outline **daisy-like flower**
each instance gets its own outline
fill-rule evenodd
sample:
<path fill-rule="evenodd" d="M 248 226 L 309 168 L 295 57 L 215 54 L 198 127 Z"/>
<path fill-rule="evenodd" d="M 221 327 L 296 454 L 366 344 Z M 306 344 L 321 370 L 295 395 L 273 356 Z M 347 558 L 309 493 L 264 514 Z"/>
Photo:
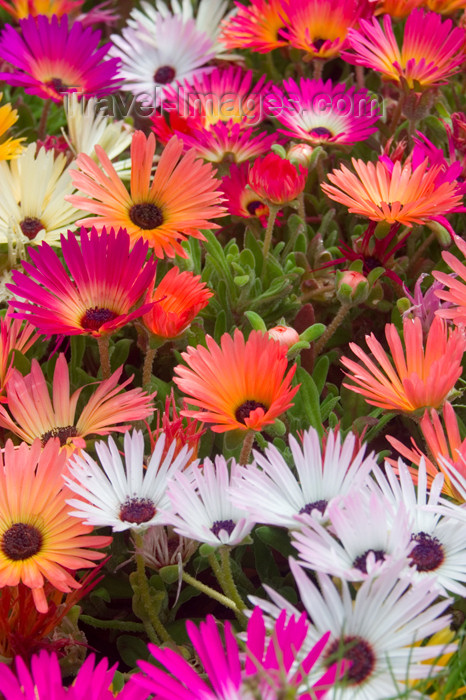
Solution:
<path fill-rule="evenodd" d="M 23 443 L 17 448 L 9 440 L 0 459 L 0 587 L 18 585 L 20 581 L 32 589 L 36 606 L 40 612 L 47 612 L 47 604 L 43 588 L 45 579 L 51 582 L 55 588 L 64 592 L 81 586 L 68 572 L 94 565 L 94 561 L 102 558 L 104 554 L 86 548 L 91 547 L 105 547 L 111 543 L 111 537 L 91 536 L 92 529 L 69 515 L 62 475 L 66 462 L 66 453 L 60 450 L 57 440 L 52 441 L 42 449 L 41 441 L 35 440 L 31 447 Z"/>
<path fill-rule="evenodd" d="M 266 425 L 273 423 L 275 419 L 292 405 L 292 400 L 299 387 L 291 387 L 291 381 L 296 369 L 296 364 L 287 371 L 286 347 L 259 331 L 252 331 L 246 341 L 240 330 L 236 328 L 233 338 L 228 333 L 221 336 L 220 347 L 211 336 L 206 336 L 207 349 L 200 345 L 196 348 L 190 347 L 181 355 L 189 367 L 179 365 L 175 367 L 175 382 L 182 391 L 189 396 L 189 404 L 197 406 L 197 410 L 183 410 L 181 415 L 192 416 L 204 422 L 213 424 L 211 429 L 216 433 L 239 429 L 243 431 L 254 430 L 259 431 Z"/>
<path fill-rule="evenodd" d="M 0 57 L 10 63 L 16 70 L 10 73 L 0 73 L 0 78 L 10 84 L 24 87 L 26 93 L 37 95 L 44 99 L 51 99 L 57 103 L 61 103 L 66 92 L 78 92 L 85 95 L 102 95 L 117 89 L 119 82 L 115 76 L 119 62 L 117 58 L 103 60 L 108 52 L 109 45 L 98 48 L 102 33 L 84 27 L 78 22 L 74 22 L 69 29 L 67 14 L 60 19 L 55 16 L 51 18 L 41 15 L 20 20 L 20 33 L 8 24 L 0 36 Z"/>
<path fill-rule="evenodd" d="M 229 213 L 233 215 L 248 219 L 258 219 L 263 227 L 266 227 L 269 214 L 269 207 L 248 185 L 250 165 L 247 161 L 238 165 L 234 163 L 231 164 L 229 175 L 222 178 L 222 189 L 226 198 L 225 204 Z"/>
<path fill-rule="evenodd" d="M 462 325 L 466 324 L 466 266 L 454 255 L 448 251 L 442 251 L 442 258 L 453 271 L 454 275 L 438 271 L 432 273 L 436 280 L 443 284 L 447 289 L 438 289 L 435 293 L 438 298 L 451 303 L 451 307 L 438 309 L 435 313 L 440 317 L 453 320 L 456 325 Z M 454 242 L 464 256 L 466 257 L 466 242 L 459 236 L 454 236 Z"/>
<path fill-rule="evenodd" d="M 140 238 L 146 241 L 157 257 L 188 257 L 180 243 L 189 236 L 204 240 L 201 228 L 219 228 L 209 220 L 224 215 L 224 208 L 220 206 L 221 196 L 212 168 L 198 159 L 193 151 L 183 154 L 183 143 L 175 138 L 168 143 L 160 158 L 151 184 L 151 173 L 156 144 L 154 135 L 145 136 L 143 132 L 135 131 L 131 145 L 131 181 L 129 194 L 104 150 L 96 144 L 95 150 L 104 173 L 89 156 L 81 153 L 75 161 L 81 171 L 71 171 L 73 183 L 81 192 L 90 196 L 71 195 L 68 199 L 71 203 L 97 215 L 82 219 L 78 222 L 85 226 L 95 226 L 100 232 L 104 226 L 121 226 L 127 230 L 133 244 Z"/>
<path fill-rule="evenodd" d="M 80 9 L 85 0 L 0 0 L 0 6 L 16 20 L 20 20 L 32 16 L 44 15 L 48 17 L 55 15 L 59 17 L 65 14 L 71 14 L 75 11 Z"/>
<path fill-rule="evenodd" d="M 3 393 L 13 370 L 14 352 L 16 350 L 22 353 L 26 353 L 31 346 L 35 343 L 38 338 L 33 325 L 27 322 L 24 324 L 20 319 L 15 319 L 7 312 L 6 316 L 0 319 L 0 393 Z"/>
<path fill-rule="evenodd" d="M 424 293 L 421 286 L 424 279 L 430 276 L 424 273 L 419 276 L 416 282 L 413 296 L 404 284 L 403 289 L 406 298 L 411 302 L 412 306 L 403 313 L 403 317 L 420 317 L 424 334 L 427 335 L 431 326 L 433 320 L 438 311 L 448 307 L 449 303 L 442 303 L 436 293 L 443 288 L 443 284 L 435 280 Z"/>
<path fill-rule="evenodd" d="M 116 385 L 122 373 L 122 367 L 115 371 L 109 379 L 98 383 L 97 388 L 76 420 L 76 412 L 77 403 L 83 387 L 79 388 L 70 396 L 70 386 L 68 365 L 64 355 L 60 354 L 56 363 L 53 380 L 53 401 L 51 400 L 46 380 L 37 360 L 32 360 L 31 373 L 24 377 L 14 368 L 6 389 L 6 401 L 11 417 L 4 405 L 0 405 L 0 425 L 18 435 L 23 441 L 31 444 L 39 437 L 44 447 L 51 438 L 59 438 L 60 444 L 69 453 L 86 446 L 85 438 L 90 434 L 107 435 L 112 432 L 125 432 L 131 427 L 130 422 L 147 418 L 153 411 L 152 396 L 147 394 L 140 389 L 122 391 L 132 380 L 132 376 L 120 385 Z"/>
<path fill-rule="evenodd" d="M 175 129 L 176 135 L 183 140 L 185 148 L 193 148 L 197 155 L 210 162 L 219 163 L 223 161 L 229 163 L 233 162 L 238 163 L 244 162 L 269 152 L 273 144 L 277 142 L 277 135 L 264 132 L 258 132 L 252 127 L 245 127 L 240 124 L 235 124 L 231 127 L 223 122 L 218 122 L 209 129 L 192 128 L 186 133 Z"/>
<path fill-rule="evenodd" d="M 433 322 L 424 345 L 422 327 L 420 319 L 404 319 L 403 326 L 404 349 L 398 332 L 394 324 L 386 324 L 385 333 L 392 359 L 387 354 L 380 343 L 372 333 L 366 337 L 366 342 L 378 365 L 356 344 L 350 342 L 350 348 L 361 361 L 361 365 L 346 357 L 342 357 L 342 363 L 350 372 L 346 374 L 354 383 L 343 385 L 355 392 L 363 395 L 369 404 L 392 410 L 410 414 L 425 408 L 438 408 L 442 406 L 462 372 L 461 362 L 466 345 L 466 340 L 462 331 L 458 329 L 448 332 L 445 322 L 437 316 Z"/>
<path fill-rule="evenodd" d="M 375 12 L 376 15 L 381 15 L 385 14 L 389 15 L 395 19 L 399 19 L 404 18 L 411 14 L 413 10 L 425 4 L 425 0 L 378 0 Z"/>
<path fill-rule="evenodd" d="M 273 93 L 278 99 L 280 107 L 274 116 L 286 128 L 278 130 L 285 134 L 312 144 L 351 144 L 368 139 L 371 134 L 377 131 L 375 124 L 380 114 L 375 98 L 371 98 L 367 90 L 358 90 L 353 86 L 348 88 L 343 84 L 333 85 L 332 81 L 314 80 L 307 78 L 301 78 L 298 84 L 292 77 L 283 82 L 284 89 L 274 86 Z"/>
<path fill-rule="evenodd" d="M 464 45 L 466 34 L 462 28 L 453 26 L 452 20 L 443 21 L 438 14 L 415 8 L 408 17 L 405 25 L 401 51 L 398 46 L 393 29 L 390 15 L 384 15 L 382 19 L 383 27 L 374 17 L 370 20 L 361 20 L 359 29 L 350 29 L 348 33 L 348 43 L 353 52 L 344 52 L 343 58 L 350 63 L 365 66 L 380 72 L 385 80 L 390 81 L 417 92 L 446 83 L 449 77 L 460 70 L 465 58 Z"/>
<path fill-rule="evenodd" d="M 291 558 L 290 567 L 298 586 L 301 601 L 312 620 L 306 642 L 308 646 L 315 644 L 327 630 L 331 631 L 330 638 L 315 668 L 308 676 L 309 682 L 313 682 L 324 669 L 337 660 L 351 661 L 351 666 L 346 672 L 341 683 L 336 684 L 327 691 L 326 700 L 370 700 L 395 697 L 406 691 L 406 682 L 428 677 L 440 671 L 440 667 L 432 665 L 432 659 L 456 650 L 456 644 L 419 646 L 415 643 L 444 628 L 450 621 L 450 615 L 442 615 L 449 604 L 449 600 L 437 602 L 438 592 L 427 579 L 412 585 L 407 579 L 398 580 L 405 562 L 395 563 L 378 577 L 364 581 L 353 596 L 348 583 L 343 580 L 335 584 L 329 576 L 317 573 L 318 586 L 312 582 L 297 563 Z M 283 597 L 267 586 L 266 590 L 275 605 L 253 598 L 254 602 L 277 619 L 284 607 L 289 614 L 295 615 L 299 612 Z M 411 690 L 409 698 L 424 697 Z"/>
<path fill-rule="evenodd" d="M 149 649 L 158 664 L 140 660 L 138 664 L 142 671 L 131 676 L 130 685 L 143 689 L 161 700 L 242 700 L 259 697 L 270 700 L 277 700 L 292 691 L 294 698 L 301 700 L 319 700 L 327 696 L 327 691 L 342 674 L 344 668 L 335 664 L 324 670 L 311 686 L 306 681 L 306 676 L 315 665 L 328 639 L 328 634 L 324 634 L 311 649 L 304 648 L 308 624 L 305 614 L 288 617 L 284 609 L 273 625 L 270 636 L 266 632 L 266 626 L 262 611 L 256 607 L 248 621 L 246 645 L 246 653 L 242 654 L 229 621 L 225 622 L 224 641 L 221 636 L 215 619 L 211 616 L 197 628 L 189 619 L 186 624 L 187 633 L 203 667 L 203 677 L 178 653 L 170 649 L 149 645 Z"/>
<path fill-rule="evenodd" d="M 436 509 L 439 505 L 444 478 L 442 474 L 437 474 L 428 490 L 427 474 L 425 461 L 421 459 L 415 482 L 407 466 L 400 459 L 396 469 L 386 462 L 383 473 L 378 466 L 374 471 L 376 482 L 386 499 L 390 500 L 394 507 L 399 508 L 401 503 L 408 511 L 410 519 L 411 541 L 414 545 L 409 554 L 409 570 L 406 575 L 415 580 L 422 580 L 428 577 L 437 586 L 441 595 L 445 596 L 451 593 L 462 596 L 466 594 L 466 551 L 464 545 L 466 534 L 466 523 L 458 523 L 456 519 L 446 515 L 442 516 Z"/>
<path fill-rule="evenodd" d="M 356 173 L 351 172 L 344 164 L 327 175 L 332 185 L 325 183 L 320 186 L 330 198 L 348 207 L 349 212 L 364 216 L 374 221 L 383 221 L 391 224 L 397 222 L 409 227 L 415 224 L 421 224 L 436 221 L 452 231 L 451 227 L 444 215 L 455 210 L 462 201 L 462 194 L 458 191 L 456 182 L 444 179 L 441 165 L 429 167 L 427 158 L 415 168 L 409 160 L 403 165 L 398 161 L 388 165 L 380 160 L 376 163 L 366 162 L 352 158 L 352 163 Z"/>
<path fill-rule="evenodd" d="M 112 35 L 113 46 L 110 51 L 115 60 L 121 61 L 118 76 L 123 80 L 124 88 L 129 91 L 145 106 L 157 107 L 164 101 L 166 88 L 190 79 L 195 75 L 208 72 L 214 68 L 206 66 L 215 56 L 215 44 L 206 33 L 199 30 L 194 19 L 183 20 L 181 15 L 169 15 L 165 17 L 158 13 L 150 30 L 140 21 L 122 30 L 122 36 Z"/>
<path fill-rule="evenodd" d="M 160 512 L 168 507 L 170 503 L 166 494 L 168 481 L 186 466 L 190 456 L 187 445 L 181 449 L 175 458 L 176 441 L 172 443 L 164 457 L 165 437 L 164 433 L 158 439 L 146 469 L 144 461 L 144 440 L 142 432 L 134 430 L 132 434 L 126 433 L 124 437 L 125 465 L 112 438 L 108 438 L 108 446 L 103 442 L 98 442 L 95 447 L 100 465 L 85 452 L 74 456 L 70 462 L 65 480 L 70 489 L 81 498 L 68 499 L 67 503 L 75 509 L 69 512 L 85 523 L 96 527 L 109 526 L 116 532 L 131 529 L 135 531 L 144 530 L 153 525 L 166 522 Z"/>
<path fill-rule="evenodd" d="M 225 22 L 219 39 L 229 48 L 249 48 L 260 53 L 268 53 L 274 49 L 287 45 L 288 41 L 282 34 L 281 30 L 284 28 L 287 17 L 287 0 L 251 0 L 250 5 L 245 5 L 235 0 L 236 13 Z"/>
<path fill-rule="evenodd" d="M 224 456 L 216 456 L 214 465 L 207 457 L 204 461 L 202 469 L 192 464 L 186 472 L 175 474 L 168 486 L 170 505 L 162 515 L 163 522 L 171 525 L 178 534 L 196 541 L 209 544 L 214 547 L 225 545 L 233 546 L 239 544 L 250 532 L 255 524 L 246 511 L 234 505 L 230 493 L 232 480 L 237 476 L 238 466 L 233 459 L 229 469 Z"/>
<path fill-rule="evenodd" d="M 31 143 L 22 155 L 8 163 L 0 163 L 0 186 L 2 193 L 0 204 L 0 242 L 7 242 L 12 230 L 24 245 L 35 244 L 45 241 L 51 244 L 58 244 L 61 233 L 65 232 L 76 220 L 81 212 L 65 201 L 65 196 L 74 192 L 67 164 L 67 157 L 62 154 L 55 156 L 54 151 L 46 151 L 43 147 L 36 151 L 36 143 Z"/>
<path fill-rule="evenodd" d="M 404 504 L 395 503 L 381 494 L 353 490 L 345 496 L 337 498 L 330 503 L 326 511 L 329 521 L 328 529 L 307 514 L 300 516 L 301 525 L 299 531 L 293 532 L 292 543 L 299 553 L 299 562 L 302 566 L 350 581 L 361 581 L 379 574 L 398 561 L 406 561 L 412 547 L 409 514 Z"/>
<path fill-rule="evenodd" d="M 64 263 L 52 248 L 45 243 L 30 252 L 32 263 L 22 261 L 25 272 L 13 271 L 12 276 L 14 284 L 8 286 L 16 298 L 11 301 L 11 306 L 18 310 L 11 315 L 26 319 L 46 336 L 58 334 L 70 336 L 84 334 L 98 337 L 111 334 L 124 325 L 150 311 L 153 305 L 151 301 L 131 311 L 154 280 L 156 263 L 152 261 L 146 262 L 148 245 L 139 239 L 130 252 L 130 237 L 123 228 L 116 233 L 112 228 L 108 233 L 104 228 L 101 235 L 94 229 L 89 233 L 82 227 L 79 236 L 69 231 L 67 239 L 62 235 L 61 244 Z M 17 301 L 18 296 L 28 301 Z"/>
<path fill-rule="evenodd" d="M 25 138 L 17 138 L 9 137 L 5 139 L 4 137 L 9 128 L 15 124 L 18 118 L 17 110 L 12 109 L 10 102 L 0 106 L 0 137 L 1 141 L 0 146 L 0 160 L 9 160 L 16 157 L 22 152 L 23 148 L 22 143 Z M 0 100 L 2 99 L 3 93 L 0 92 Z"/>
<path fill-rule="evenodd" d="M 195 276 L 192 272 L 186 271 L 181 272 L 175 267 L 168 272 L 156 286 L 152 285 L 146 294 L 146 303 L 153 303 L 152 307 L 143 317 L 143 322 L 150 334 L 164 340 L 176 338 L 185 332 L 199 312 L 206 307 L 213 294 L 207 286 L 200 281 L 200 275 Z"/>
<path fill-rule="evenodd" d="M 289 0 L 286 4 L 286 27 L 282 32 L 283 36 L 288 39 L 291 45 L 306 52 L 308 59 L 327 59 L 336 57 L 347 45 L 347 38 L 350 28 L 358 25 L 362 17 L 371 15 L 373 11 L 373 3 L 369 0 L 298 0 Z"/>
<path fill-rule="evenodd" d="M 300 521 L 295 520 L 295 516 L 306 513 L 319 517 L 325 514 L 330 501 L 338 495 L 343 496 L 353 489 L 362 488 L 375 463 L 373 452 L 364 459 L 365 446 L 357 449 L 355 435 L 350 431 L 342 443 L 339 430 L 329 431 L 324 449 L 322 449 L 318 433 L 312 426 L 303 434 L 302 445 L 290 434 L 289 444 L 297 474 L 296 476 L 276 447 L 272 445 L 267 446 L 264 454 L 254 451 L 254 463 L 240 468 L 232 489 L 233 499 L 236 504 L 249 512 L 256 522 L 296 529 L 300 528 Z"/>
<path fill-rule="evenodd" d="M 300 164 L 296 165 L 274 153 L 270 153 L 263 158 L 256 159 L 249 172 L 248 179 L 249 185 L 258 196 L 266 201 L 268 205 L 281 206 L 294 200 L 304 189 L 308 173 L 307 169 Z"/>
<path fill-rule="evenodd" d="M 411 438 L 412 448 L 410 448 L 393 436 L 387 435 L 387 440 L 404 458 L 417 465 L 409 470 L 416 484 L 417 481 L 418 468 L 423 460 L 425 464 L 428 485 L 430 485 L 439 472 L 443 473 L 445 479 L 442 489 L 445 494 L 457 500 L 462 500 L 450 479 L 448 470 L 445 469 L 445 463 L 451 464 L 458 472 L 466 475 L 465 463 L 466 453 L 466 439 L 461 439 L 457 418 L 453 407 L 447 400 L 443 407 L 444 430 L 439 414 L 436 410 L 426 411 L 419 425 L 429 451 L 430 458 L 419 448 L 413 438 Z M 387 460 L 396 468 L 397 464 L 394 460 Z"/>

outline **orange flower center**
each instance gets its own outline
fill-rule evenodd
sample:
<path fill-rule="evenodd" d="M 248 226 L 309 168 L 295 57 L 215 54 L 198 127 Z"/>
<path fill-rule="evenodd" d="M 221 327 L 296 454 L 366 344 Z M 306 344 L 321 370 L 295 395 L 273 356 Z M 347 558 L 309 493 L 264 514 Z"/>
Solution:
<path fill-rule="evenodd" d="M 44 227 L 43 223 L 38 218 L 34 217 L 26 217 L 19 224 L 22 231 L 25 236 L 31 241 Z"/>
<path fill-rule="evenodd" d="M 33 526 L 22 523 L 15 523 L 4 533 L 1 544 L 1 548 L 5 556 L 9 559 L 15 561 L 25 560 L 35 555 L 41 548 L 43 539 L 41 533 Z"/>
<path fill-rule="evenodd" d="M 154 74 L 153 79 L 155 83 L 160 84 L 164 84 L 171 83 L 175 77 L 176 73 L 175 69 L 170 66 L 166 65 L 157 69 Z"/>
<path fill-rule="evenodd" d="M 262 408 L 265 412 L 269 409 L 262 403 L 258 402 L 254 400 L 248 400 L 241 404 L 235 412 L 235 417 L 238 422 L 245 424 L 247 418 L 249 418 L 251 412 L 258 408 Z"/>
<path fill-rule="evenodd" d="M 351 666 L 344 675 L 345 679 L 352 684 L 360 684 L 371 674 L 374 668 L 376 658 L 374 653 L 368 642 L 358 636 L 346 636 L 342 639 L 335 640 L 330 646 L 326 654 L 329 666 L 337 660 L 345 659 L 352 662 Z"/>
<path fill-rule="evenodd" d="M 50 430 L 46 432 L 41 436 L 41 440 L 42 446 L 45 446 L 50 439 L 59 437 L 60 445 L 62 448 L 67 442 L 69 438 L 77 436 L 77 430 L 74 426 L 70 425 L 65 427 L 55 427 Z"/>
<path fill-rule="evenodd" d="M 142 203 L 140 204 L 136 204 L 132 206 L 128 213 L 131 220 L 134 224 L 144 230 L 150 230 L 159 227 L 163 222 L 163 215 L 161 209 L 152 203 Z"/>
<path fill-rule="evenodd" d="M 87 309 L 81 321 L 82 328 L 87 330 L 96 331 L 105 323 L 112 320 L 117 317 L 117 314 L 109 309 L 95 306 L 95 308 Z"/>
<path fill-rule="evenodd" d="M 438 539 L 423 532 L 412 535 L 411 540 L 418 543 L 411 552 L 409 556 L 411 560 L 411 566 L 414 566 L 417 570 L 422 572 L 435 570 L 442 564 L 445 558 L 443 549 Z"/>
<path fill-rule="evenodd" d="M 125 503 L 121 505 L 119 516 L 122 521 L 131 522 L 136 524 L 140 524 L 148 521 L 156 514 L 156 508 L 151 500 L 142 498 L 128 498 Z"/>

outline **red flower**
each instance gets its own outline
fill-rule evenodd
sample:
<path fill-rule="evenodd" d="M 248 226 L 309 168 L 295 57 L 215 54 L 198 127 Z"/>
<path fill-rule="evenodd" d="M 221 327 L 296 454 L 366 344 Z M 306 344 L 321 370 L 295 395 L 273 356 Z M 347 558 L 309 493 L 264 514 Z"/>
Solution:
<path fill-rule="evenodd" d="M 280 206 L 292 201 L 304 190 L 307 174 L 307 170 L 299 164 L 297 168 L 291 162 L 273 153 L 270 153 L 262 159 L 257 159 L 254 163 L 249 173 L 249 185 L 259 196 L 271 204 Z"/>

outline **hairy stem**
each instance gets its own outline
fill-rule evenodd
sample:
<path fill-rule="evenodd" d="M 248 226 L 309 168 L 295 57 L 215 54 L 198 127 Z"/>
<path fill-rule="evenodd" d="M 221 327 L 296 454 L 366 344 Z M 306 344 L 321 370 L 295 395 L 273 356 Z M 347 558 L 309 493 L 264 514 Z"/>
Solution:
<path fill-rule="evenodd" d="M 183 572 L 182 577 L 185 582 L 205 594 L 224 605 L 226 607 L 234 611 L 236 615 L 238 611 L 236 604 L 229 598 L 207 585 L 199 581 L 184 571 Z"/>
<path fill-rule="evenodd" d="M 98 346 L 103 380 L 107 379 L 111 376 L 111 372 L 109 352 L 109 335 L 102 335 L 97 337 Z"/>
<path fill-rule="evenodd" d="M 154 629 L 157 636 L 164 642 L 172 642 L 171 637 L 162 623 L 151 599 L 150 588 L 148 580 L 146 576 L 144 557 L 140 552 L 143 546 L 143 535 L 139 532 L 133 531 L 133 535 L 136 548 L 135 558 L 137 567 L 137 571 L 138 591 L 141 601 L 150 623 Z"/>
<path fill-rule="evenodd" d="M 246 465 L 248 461 L 254 443 L 255 435 L 255 431 L 250 430 L 246 433 L 239 459 L 239 465 Z"/>
<path fill-rule="evenodd" d="M 342 304 L 334 318 L 323 334 L 315 345 L 314 350 L 316 356 L 320 353 L 325 346 L 328 341 L 333 335 L 339 326 L 343 321 L 349 312 L 351 305 L 349 304 Z"/>
<path fill-rule="evenodd" d="M 149 393 L 150 391 L 151 378 L 153 365 L 157 350 L 156 348 L 152 348 L 148 346 L 145 354 L 143 367 L 142 380 L 142 385 L 143 389 Z"/>
<path fill-rule="evenodd" d="M 265 233 L 263 249 L 264 265 L 264 271 L 265 269 L 265 260 L 267 256 L 270 249 L 272 239 L 272 235 L 277 214 L 279 210 L 278 206 L 270 204 L 269 207 L 269 212 L 266 231 Z"/>

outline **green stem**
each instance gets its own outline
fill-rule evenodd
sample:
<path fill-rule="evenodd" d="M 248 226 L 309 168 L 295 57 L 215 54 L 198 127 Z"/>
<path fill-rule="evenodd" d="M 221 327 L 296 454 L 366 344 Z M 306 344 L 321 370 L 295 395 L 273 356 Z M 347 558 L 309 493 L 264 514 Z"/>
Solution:
<path fill-rule="evenodd" d="M 273 81 L 281 83 L 282 79 L 282 75 L 278 70 L 275 64 L 273 56 L 270 50 L 266 55 L 266 63 L 269 76 Z"/>
<path fill-rule="evenodd" d="M 314 58 L 313 67 L 314 68 L 313 73 L 313 79 L 316 80 L 320 79 L 322 77 L 323 69 L 325 62 L 325 60 Z"/>
<path fill-rule="evenodd" d="M 317 356 L 325 346 L 328 341 L 333 335 L 339 326 L 345 318 L 349 312 L 351 308 L 351 304 L 341 304 L 340 308 L 329 326 L 328 325 L 323 335 L 319 339 L 314 348 L 315 357 Z"/>
<path fill-rule="evenodd" d="M 160 619 L 151 599 L 149 583 L 145 573 L 145 564 L 143 555 L 140 553 L 143 547 L 143 534 L 133 530 L 133 534 L 135 545 L 135 557 L 137 568 L 138 591 L 145 611 L 151 624 L 159 638 L 165 642 L 169 642 L 173 641 Z"/>
<path fill-rule="evenodd" d="M 222 604 L 235 612 L 235 615 L 238 611 L 237 606 L 233 601 L 209 586 L 199 581 L 184 571 L 183 570 L 182 576 L 183 580 L 188 584 Z"/>
<path fill-rule="evenodd" d="M 265 233 L 263 249 L 264 265 L 264 271 L 265 269 L 265 261 L 269 251 L 272 239 L 272 235 L 276 217 L 280 207 L 279 207 L 270 203 L 269 208 L 269 212 L 266 231 Z"/>
<path fill-rule="evenodd" d="M 435 233 L 431 232 L 427 237 L 415 251 L 413 255 L 411 256 L 407 272 L 409 275 L 413 272 L 415 272 L 415 267 L 417 263 L 425 252 L 431 245 L 435 238 Z"/>
<path fill-rule="evenodd" d="M 117 620 L 101 620 L 85 614 L 81 614 L 78 619 L 84 623 L 95 628 L 102 629 L 116 629 L 120 631 L 131 632 L 139 632 L 144 631 L 144 625 L 145 624 L 131 621 Z"/>
<path fill-rule="evenodd" d="M 111 376 L 111 372 L 109 352 L 109 335 L 102 335 L 97 337 L 98 346 L 103 380 L 107 379 Z"/>
<path fill-rule="evenodd" d="M 152 370 L 155 357 L 157 352 L 157 348 L 152 348 L 148 346 L 145 354 L 143 367 L 142 382 L 142 386 L 145 391 L 150 392 Z"/>
<path fill-rule="evenodd" d="M 298 215 L 303 222 L 303 224 L 299 228 L 299 233 L 306 231 L 306 221 L 305 198 L 304 191 L 299 194 L 297 198 L 298 202 Z"/>
<path fill-rule="evenodd" d="M 230 550 L 228 546 L 221 546 L 220 549 L 221 566 L 225 588 L 224 591 L 235 603 L 238 609 L 241 611 L 246 607 L 239 593 L 234 581 L 231 566 Z"/>
<path fill-rule="evenodd" d="M 248 461 L 254 443 L 255 435 L 255 431 L 250 430 L 246 433 L 239 459 L 239 465 L 246 465 Z"/>

